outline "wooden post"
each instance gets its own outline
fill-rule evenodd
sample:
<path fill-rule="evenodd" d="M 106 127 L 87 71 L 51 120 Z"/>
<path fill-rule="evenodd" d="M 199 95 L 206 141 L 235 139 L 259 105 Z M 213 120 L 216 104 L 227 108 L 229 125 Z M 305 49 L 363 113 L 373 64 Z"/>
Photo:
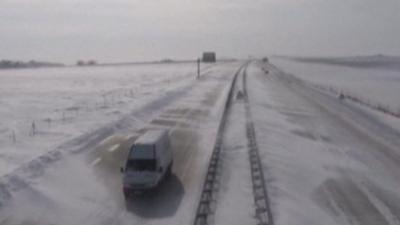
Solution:
<path fill-rule="evenodd" d="M 31 127 L 32 136 L 35 136 L 36 132 L 36 128 L 35 121 L 33 121 Z"/>
<path fill-rule="evenodd" d="M 200 77 L 200 58 L 198 58 L 197 61 L 197 79 L 201 78 Z"/>
<path fill-rule="evenodd" d="M 12 133 L 12 137 L 13 143 L 16 143 L 16 137 L 15 130 L 13 130 Z"/>

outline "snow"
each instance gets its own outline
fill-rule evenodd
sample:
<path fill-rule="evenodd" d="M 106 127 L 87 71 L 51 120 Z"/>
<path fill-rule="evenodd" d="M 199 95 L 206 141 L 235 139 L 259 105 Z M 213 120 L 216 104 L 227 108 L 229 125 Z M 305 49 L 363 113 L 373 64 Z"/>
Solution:
<path fill-rule="evenodd" d="M 258 144 L 264 167 L 268 191 L 274 218 L 274 224 L 280 225 L 303 224 L 315 225 L 320 224 L 395 224 L 399 219 L 400 193 L 398 189 L 400 164 L 397 147 L 383 145 L 371 136 L 385 136 L 389 130 L 384 129 L 376 130 L 362 130 L 369 126 L 367 122 L 370 118 L 362 114 L 350 113 L 348 108 L 335 98 L 325 96 L 293 80 L 289 81 L 281 79 L 284 75 L 272 67 L 268 67 L 269 74 L 263 73 L 259 67 L 254 64 L 248 70 L 249 75 L 248 83 L 252 88 L 248 90 L 254 118 Z"/>
<path fill-rule="evenodd" d="M 230 82 L 240 63 L 215 64 L 204 71 L 205 75 L 197 80 L 193 79 L 190 65 L 170 65 L 170 69 L 161 66 L 147 65 L 143 72 L 149 71 L 155 76 L 152 88 L 153 97 L 141 99 L 138 93 L 136 103 L 134 98 L 126 110 L 120 105 L 113 105 L 114 109 L 122 110 L 121 116 L 112 118 L 89 115 L 85 119 L 103 119 L 97 122 L 99 127 L 92 130 L 77 130 L 84 134 L 62 143 L 62 148 L 57 147 L 55 153 L 56 159 L 49 165 L 42 161 L 43 155 L 21 166 L 0 178 L 0 224 L 143 224 L 191 224 L 196 208 L 207 166 L 214 144 L 219 121 L 221 117 Z M 143 130 L 154 128 L 165 128 L 170 130 L 174 156 L 173 176 L 163 183 L 159 189 L 148 195 L 139 196 L 132 201 L 125 202 L 122 193 L 122 178 L 119 169 L 126 159 L 128 149 Z M 179 80 L 168 85 L 161 81 L 165 73 L 171 80 L 175 78 Z M 145 86 L 137 93 L 150 91 Z M 146 81 L 137 78 L 135 85 L 143 86 L 137 83 Z M 108 74 L 111 84 L 115 75 Z M 162 91 L 169 87 L 172 91 Z M 34 168 L 31 163 L 36 160 Z M 114 89 L 119 89 L 117 83 Z M 135 67 L 129 69 L 135 71 Z"/>
<path fill-rule="evenodd" d="M 384 125 L 388 127 L 390 127 L 396 130 L 396 132 L 399 132 L 400 134 L 400 118 L 394 117 L 391 115 L 386 114 L 382 112 L 378 111 L 362 105 L 353 103 L 354 102 L 346 102 L 353 107 L 357 108 L 361 110 L 370 116 L 375 120 Z"/>
<path fill-rule="evenodd" d="M 161 96 L 166 95 L 170 92 L 178 90 L 194 81 L 197 66 L 187 62 L 186 64 L 146 65 L 111 67 L 87 67 L 4 70 L 0 71 L 0 144 L 1 148 L 0 155 L 0 175 L 6 174 L 27 162 L 55 148 L 66 141 L 98 128 L 106 124 L 119 119 L 129 112 Z"/>
<path fill-rule="evenodd" d="M 208 68 L 200 79 L 194 80 L 196 68 L 191 64 L 148 65 L 122 67 L 103 67 L 2 71 L 0 78 L 0 101 L 8 106 L 0 108 L 0 128 L 5 135 L 0 135 L 2 175 L 0 181 L 0 224 L 192 224 L 195 214 L 231 79 L 242 62 L 215 65 Z M 393 137 L 393 132 L 385 126 L 394 122 L 387 118 L 379 125 L 371 115 L 375 113 L 320 92 L 291 78 L 269 64 L 267 75 L 260 68 L 262 62 L 252 62 L 247 70 L 248 95 L 273 218 L 275 225 L 339 225 L 361 224 L 365 225 L 396 224 L 400 221 L 400 154 L 397 147 L 398 138 L 387 144 L 374 136 Z M 235 99 L 229 116 L 223 144 L 221 182 L 215 217 L 216 224 L 254 224 L 254 206 L 248 157 L 243 100 Z M 123 199 L 119 168 L 126 158 L 127 151 L 137 137 L 147 129 L 169 128 L 174 157 L 173 176 L 156 191 L 127 202 Z M 353 87 L 356 94 L 366 94 L 364 83 L 351 81 L 345 75 L 324 79 L 319 73 L 309 77 L 306 73 L 298 76 L 307 81 L 337 88 Z M 29 137 L 29 129 L 34 119 L 38 133 Z M 365 98 L 381 100 L 378 90 Z M 351 68 L 351 76 L 360 78 L 361 74 Z M 16 144 L 10 134 L 13 128 L 16 132 Z M 378 83 L 372 88 L 381 89 L 384 83 Z M 394 107 L 394 99 L 384 99 Z M 236 92 L 242 85 L 239 78 Z M 389 84 L 387 93 L 393 91 Z M 66 113 L 63 121 L 62 111 Z M 368 113 L 359 113 L 360 109 Z"/>
<path fill-rule="evenodd" d="M 255 217 L 255 211 L 249 159 L 247 143 L 247 139 L 243 137 L 246 133 L 246 118 L 244 102 L 243 98 L 239 99 L 236 96 L 239 91 L 243 92 L 241 77 L 239 75 L 233 95 L 231 106 L 228 112 L 227 123 L 223 140 L 221 159 L 222 168 L 221 169 L 220 188 L 218 192 L 217 202 L 215 216 L 215 224 L 225 225 L 253 224 L 257 224 L 257 220 Z"/>
<path fill-rule="evenodd" d="M 61 220 L 63 224 L 73 224 L 73 221 L 81 220 L 89 222 L 94 220 L 96 216 L 92 211 L 98 204 L 102 204 L 107 208 L 114 205 L 114 201 L 103 201 L 104 198 L 110 198 L 105 187 L 100 182 L 95 179 L 95 174 L 92 170 L 88 170 L 83 161 L 68 157 L 61 161 L 59 161 L 44 176 L 37 180 L 38 184 L 14 195 L 13 200 L 8 203 L 7 206 L 2 208 L 2 218 L 3 222 L 8 220 L 14 222 L 14 224 L 21 224 L 26 223 L 28 219 L 37 224 L 59 224 Z M 34 202 L 34 207 L 30 204 L 19 204 L 22 202 Z M 89 225 L 95 223 L 85 223 Z"/>
<path fill-rule="evenodd" d="M 329 94 L 333 94 L 339 91 L 357 98 L 373 107 L 380 106 L 387 109 L 396 114 L 400 114 L 400 57 L 388 56 L 367 56 L 363 57 L 324 58 L 286 58 L 272 57 L 273 64 L 285 72 L 292 74 L 301 79 L 319 87 L 323 87 L 324 91 Z M 400 134 L 400 118 L 385 114 L 375 109 L 345 99 L 346 103 L 362 111 L 375 120 L 383 124 L 396 130 Z"/>
<path fill-rule="evenodd" d="M 258 80 L 252 79 L 247 80 L 252 89 L 248 91 L 251 98 L 250 101 L 254 103 L 252 108 L 260 154 L 263 160 L 268 191 L 276 225 L 284 224 L 320 224 L 322 220 L 326 224 L 336 224 L 321 209 L 318 205 L 314 204 L 309 197 L 312 192 L 313 188 L 318 186 L 329 173 L 321 168 L 332 160 L 328 152 L 326 154 L 319 152 L 320 145 L 308 139 L 297 136 L 293 131 L 301 131 L 305 134 L 306 132 L 286 119 L 284 115 L 273 109 L 281 107 L 289 113 L 295 113 L 305 117 L 312 116 L 312 113 L 307 108 L 291 106 L 291 103 L 282 105 L 274 99 L 291 99 L 290 102 L 294 103 L 299 99 L 292 99 L 292 96 L 284 94 L 280 91 L 276 94 L 278 87 L 273 87 L 273 83 L 265 87 L 259 80 L 263 78 L 258 78 Z M 257 70 L 250 66 L 248 73 L 255 73 L 261 76 Z M 319 154 L 318 159 L 314 156 Z M 339 161 L 344 164 L 347 162 Z"/>
<path fill-rule="evenodd" d="M 399 98 L 400 92 L 400 58 L 388 57 L 372 57 L 358 57 L 336 58 L 331 59 L 317 58 L 310 62 L 297 61 L 292 59 L 273 57 L 271 61 L 275 65 L 282 70 L 286 72 L 294 75 L 306 81 L 329 88 L 333 88 L 339 91 L 344 92 L 376 105 L 388 106 L 393 112 L 400 112 L 400 102 Z"/>

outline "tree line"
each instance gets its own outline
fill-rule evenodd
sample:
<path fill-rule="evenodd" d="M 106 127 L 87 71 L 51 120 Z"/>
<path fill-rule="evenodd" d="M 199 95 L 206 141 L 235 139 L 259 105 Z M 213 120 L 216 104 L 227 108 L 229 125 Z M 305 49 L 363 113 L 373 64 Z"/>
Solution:
<path fill-rule="evenodd" d="M 7 69 L 28 68 L 47 67 L 61 67 L 66 65 L 60 63 L 46 62 L 41 62 L 33 60 L 31 60 L 27 62 L 11 60 L 1 60 L 0 63 L 0 69 Z"/>

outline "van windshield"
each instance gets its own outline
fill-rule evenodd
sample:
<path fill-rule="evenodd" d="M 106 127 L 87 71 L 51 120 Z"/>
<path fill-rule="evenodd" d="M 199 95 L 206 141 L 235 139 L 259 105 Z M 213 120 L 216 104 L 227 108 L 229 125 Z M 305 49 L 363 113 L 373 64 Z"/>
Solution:
<path fill-rule="evenodd" d="M 155 171 L 156 169 L 156 160 L 154 159 L 130 159 L 128 162 L 126 167 L 128 171 Z"/>

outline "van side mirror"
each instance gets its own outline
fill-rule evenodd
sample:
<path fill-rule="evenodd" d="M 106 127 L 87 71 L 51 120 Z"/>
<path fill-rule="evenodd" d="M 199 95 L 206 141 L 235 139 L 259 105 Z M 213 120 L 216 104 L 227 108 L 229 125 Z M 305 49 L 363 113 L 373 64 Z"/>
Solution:
<path fill-rule="evenodd" d="M 123 173 L 124 173 L 124 168 L 122 167 L 120 167 L 120 172 Z"/>

